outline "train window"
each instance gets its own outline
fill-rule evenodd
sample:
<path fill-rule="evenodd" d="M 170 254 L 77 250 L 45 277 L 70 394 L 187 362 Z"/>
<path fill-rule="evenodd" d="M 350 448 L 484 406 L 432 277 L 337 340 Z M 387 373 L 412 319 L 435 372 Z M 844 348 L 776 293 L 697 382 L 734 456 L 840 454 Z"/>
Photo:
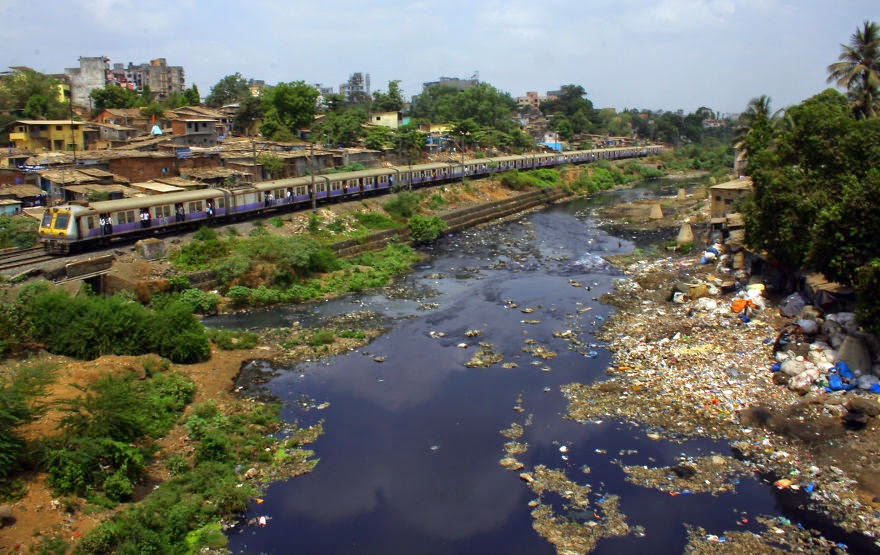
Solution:
<path fill-rule="evenodd" d="M 70 214 L 65 212 L 57 214 L 54 224 L 54 229 L 66 229 L 70 220 Z"/>
<path fill-rule="evenodd" d="M 216 206 L 219 208 L 225 208 L 225 198 L 221 197 L 221 198 L 216 199 Z"/>
<path fill-rule="evenodd" d="M 155 208 L 155 216 L 160 218 L 164 217 L 167 218 L 171 216 L 171 205 L 166 205 L 164 206 L 160 206 Z"/>
<path fill-rule="evenodd" d="M 52 216 L 51 212 L 47 211 L 43 214 L 42 222 L 41 223 L 41 227 L 47 227 L 45 228 L 51 227 Z"/>
<path fill-rule="evenodd" d="M 85 218 L 86 224 L 86 228 L 89 230 L 94 229 L 95 227 L 94 217 L 93 216 L 89 216 Z"/>
<path fill-rule="evenodd" d="M 189 210 L 187 210 L 191 213 L 200 212 L 202 211 L 202 202 L 200 201 L 196 201 L 198 202 L 193 202 L 189 203 Z"/>

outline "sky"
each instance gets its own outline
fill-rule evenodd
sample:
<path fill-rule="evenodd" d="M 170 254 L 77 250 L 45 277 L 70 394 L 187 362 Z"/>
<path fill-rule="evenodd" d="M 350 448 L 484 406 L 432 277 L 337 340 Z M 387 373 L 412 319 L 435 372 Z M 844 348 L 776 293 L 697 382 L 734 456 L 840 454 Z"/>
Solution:
<path fill-rule="evenodd" d="M 79 56 L 105 56 L 113 63 L 144 63 L 159 57 L 184 68 L 187 85 L 196 84 L 203 97 L 225 75 L 237 73 L 272 84 L 296 80 L 336 87 L 356 71 L 371 75 L 371 90 L 387 91 L 390 80 L 399 80 L 406 99 L 422 90 L 422 84 L 442 76 L 468 78 L 478 73 L 480 80 L 516 97 L 535 90 L 542 95 L 565 84 L 583 85 L 595 107 L 634 108 L 691 112 L 704 105 L 722 114 L 742 112 L 752 97 L 769 95 L 773 109 L 794 105 L 828 87 L 826 67 L 837 60 L 842 45 L 865 20 L 880 22 L 880 0 L 471 0 L 373 0 L 246 0 L 0 0 L 0 65 L 27 66 L 44 73 L 62 73 L 65 67 L 78 67 Z"/>

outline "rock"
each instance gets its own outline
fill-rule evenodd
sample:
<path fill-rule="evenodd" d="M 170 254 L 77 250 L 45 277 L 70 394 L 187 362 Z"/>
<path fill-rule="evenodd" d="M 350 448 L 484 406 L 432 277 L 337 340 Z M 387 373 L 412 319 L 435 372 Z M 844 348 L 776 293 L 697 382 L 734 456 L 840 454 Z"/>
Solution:
<path fill-rule="evenodd" d="M 166 253 L 166 247 L 164 241 L 156 238 L 148 238 L 136 242 L 135 245 L 136 252 L 144 258 L 148 260 L 157 260 L 165 257 Z"/>
<path fill-rule="evenodd" d="M 11 505 L 7 504 L 0 504 L 0 528 L 10 525 L 14 524 L 16 520 Z"/>
<path fill-rule="evenodd" d="M 845 404 L 846 408 L 851 412 L 860 412 L 872 417 L 880 416 L 880 404 L 873 398 L 858 396 L 849 396 Z"/>
<path fill-rule="evenodd" d="M 535 480 L 533 476 L 531 474 L 527 473 L 522 473 L 518 476 L 525 482 L 530 484 L 534 482 Z"/>
<path fill-rule="evenodd" d="M 870 372 L 872 366 L 870 354 L 864 341 L 859 337 L 852 335 L 848 335 L 844 338 L 843 342 L 838 350 L 836 362 L 845 362 L 852 371 L 859 370 L 866 372 Z"/>

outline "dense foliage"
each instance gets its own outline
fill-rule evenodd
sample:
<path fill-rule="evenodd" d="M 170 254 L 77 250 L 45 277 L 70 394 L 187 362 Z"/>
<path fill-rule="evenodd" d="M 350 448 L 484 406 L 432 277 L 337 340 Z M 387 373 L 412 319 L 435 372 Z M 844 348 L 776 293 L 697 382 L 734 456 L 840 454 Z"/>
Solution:
<path fill-rule="evenodd" d="M 18 216 L 0 216 L 0 249 L 13 247 L 16 248 L 27 248 L 36 245 L 39 239 L 38 232 L 39 221 L 33 218 L 20 215 Z"/>
<path fill-rule="evenodd" d="M 409 219 L 408 224 L 411 239 L 417 243 L 428 243 L 436 240 L 447 227 L 446 221 L 436 216 L 430 216 L 414 215 Z"/>
<path fill-rule="evenodd" d="M 42 364 L 20 364 L 15 366 L 8 366 L 7 372 L 0 376 L 0 484 L 6 485 L 6 481 L 22 468 L 25 455 L 25 442 L 18 431 L 19 426 L 36 418 L 42 413 L 45 407 L 40 399 L 52 376 L 52 369 Z"/>
<path fill-rule="evenodd" d="M 193 316 L 190 306 L 176 300 L 151 310 L 123 296 L 95 296 L 82 294 L 72 297 L 62 290 L 51 290 L 45 287 L 25 288 L 15 301 L 30 334 L 30 340 L 42 343 L 51 352 L 83 359 L 92 359 L 105 354 L 132 355 L 155 353 L 179 363 L 191 363 L 206 360 L 210 355 L 210 347 L 202 325 Z"/>
<path fill-rule="evenodd" d="M 830 279 L 855 287 L 863 321 L 880 331 L 880 301 L 875 293 L 880 263 L 876 247 L 880 242 L 880 197 L 877 193 L 880 182 L 880 121 L 876 118 L 858 119 L 846 97 L 839 92 L 829 89 L 787 110 L 777 126 L 759 122 L 765 129 L 750 144 L 748 170 L 754 182 L 754 193 L 746 208 L 747 235 L 752 246 L 764 250 L 780 264 L 791 271 L 807 268 L 822 272 Z"/>

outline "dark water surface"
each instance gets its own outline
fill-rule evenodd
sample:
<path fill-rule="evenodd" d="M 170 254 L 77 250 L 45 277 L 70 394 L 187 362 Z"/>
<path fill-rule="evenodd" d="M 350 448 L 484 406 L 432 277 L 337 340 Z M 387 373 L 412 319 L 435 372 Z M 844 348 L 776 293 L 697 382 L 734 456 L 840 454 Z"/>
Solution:
<path fill-rule="evenodd" d="M 580 201 L 508 222 L 455 235 L 434 248 L 430 264 L 402 280 L 401 285 L 417 292 L 414 299 L 386 297 L 376 294 L 345 298 L 304 308 L 288 308 L 209 322 L 218 326 L 288 325 L 294 320 L 312 324 L 328 316 L 359 310 L 375 311 L 386 317 L 391 331 L 359 351 L 280 371 L 267 388 L 287 404 L 282 417 L 306 426 L 323 419 L 325 433 L 312 447 L 321 461 L 311 474 L 269 486 L 262 505 L 253 505 L 244 517 L 268 516 L 268 527 L 242 526 L 229 536 L 233 553 L 444 553 L 554 553 L 554 548 L 533 531 L 528 502 L 535 497 L 517 474 L 499 466 L 505 440 L 498 431 L 531 418 L 521 441 L 529 442 L 529 451 L 517 457 L 529 469 L 538 464 L 563 469 L 570 480 L 593 485 L 592 502 L 604 494 L 616 494 L 630 525 L 644 526 L 645 537 L 628 536 L 599 542 L 596 553 L 681 552 L 686 542 L 684 523 L 703 526 L 715 533 L 737 528 L 741 515 L 776 514 L 780 511 L 775 490 L 750 478 L 737 485 L 737 494 L 671 496 L 627 483 L 616 459 L 628 464 L 672 465 L 679 455 L 731 454 L 727 444 L 696 440 L 682 444 L 646 439 L 645 432 L 612 421 L 584 424 L 564 420 L 565 402 L 558 388 L 570 382 L 588 382 L 602 376 L 611 356 L 592 336 L 609 312 L 597 299 L 610 288 L 616 273 L 600 257 L 632 250 L 632 242 L 605 235 L 587 215 L 590 201 Z M 468 368 L 464 365 L 479 348 L 477 342 L 489 343 L 517 368 Z M 543 361 L 522 350 L 530 338 L 559 356 Z M 585 346 L 574 349 L 552 332 L 573 329 Z M 466 330 L 482 329 L 481 337 L 466 337 Z M 310 410 L 299 402 L 303 397 L 315 400 Z M 326 410 L 314 411 L 314 403 L 330 402 Z M 562 460 L 559 445 L 568 445 L 567 460 Z M 525 412 L 513 411 L 520 395 Z"/>

